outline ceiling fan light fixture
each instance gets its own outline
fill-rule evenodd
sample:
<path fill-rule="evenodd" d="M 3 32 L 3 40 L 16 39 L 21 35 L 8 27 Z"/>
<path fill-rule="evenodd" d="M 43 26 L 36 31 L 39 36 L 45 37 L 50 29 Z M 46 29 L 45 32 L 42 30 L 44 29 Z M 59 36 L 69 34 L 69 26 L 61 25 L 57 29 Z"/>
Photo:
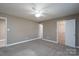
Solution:
<path fill-rule="evenodd" d="M 36 16 L 34 17 L 40 17 L 42 15 L 39 13 L 34 15 Z"/>

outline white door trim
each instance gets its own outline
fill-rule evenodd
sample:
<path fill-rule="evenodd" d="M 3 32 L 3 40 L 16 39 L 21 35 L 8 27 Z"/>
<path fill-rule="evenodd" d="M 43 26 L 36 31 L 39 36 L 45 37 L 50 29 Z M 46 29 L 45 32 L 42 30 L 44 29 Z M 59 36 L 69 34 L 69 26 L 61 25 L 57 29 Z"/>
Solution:
<path fill-rule="evenodd" d="M 0 19 L 5 20 L 6 28 L 6 35 L 5 42 L 5 46 L 2 47 L 8 46 L 7 45 L 7 17 L 4 17 L 0 16 Z M 4 40 L 3 39 L 3 41 L 4 41 Z"/>
<path fill-rule="evenodd" d="M 57 44 L 58 42 L 58 20 L 57 23 L 57 36 L 56 34 L 57 38 Z"/>

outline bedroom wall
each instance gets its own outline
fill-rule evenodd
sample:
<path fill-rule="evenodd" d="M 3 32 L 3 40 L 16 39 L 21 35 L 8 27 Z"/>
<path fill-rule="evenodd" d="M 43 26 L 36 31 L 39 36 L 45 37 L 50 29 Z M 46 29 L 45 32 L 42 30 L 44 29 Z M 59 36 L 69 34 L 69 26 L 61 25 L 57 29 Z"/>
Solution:
<path fill-rule="evenodd" d="M 74 14 L 76 15 L 72 15 L 58 18 L 52 19 L 46 21 L 40 22 L 43 23 L 43 30 L 44 28 L 43 33 L 43 38 L 48 40 L 55 41 L 57 40 L 57 21 L 64 20 L 71 20 L 72 19 L 78 20 L 78 22 L 76 24 L 76 36 L 75 34 L 76 38 L 76 46 L 79 46 L 79 18 L 77 19 L 77 18 L 79 15 L 79 14 Z"/>
<path fill-rule="evenodd" d="M 7 24 L 9 30 L 11 30 L 7 32 L 7 44 L 10 44 L 22 41 L 27 40 L 33 39 L 38 37 L 38 23 L 35 22 L 30 20 L 17 17 L 5 14 L 1 13 L 0 12 L 0 16 L 7 17 Z"/>
<path fill-rule="evenodd" d="M 57 31 L 56 33 L 57 29 L 57 25 L 56 22 L 58 21 L 55 20 L 49 20 L 51 21 L 47 21 L 43 22 L 43 38 L 46 39 L 54 41 L 57 41 L 56 36 L 57 38 L 56 34 L 57 36 Z"/>
<path fill-rule="evenodd" d="M 5 13 L 0 13 L 0 16 L 7 17 L 8 21 L 8 27 L 10 30 L 8 33 L 8 41 L 7 39 L 8 43 L 9 44 L 10 44 L 25 40 L 34 39 L 32 38 L 37 38 L 38 36 L 39 27 L 38 23 L 35 22 L 27 19 L 22 19 L 24 18 L 16 17 L 11 15 L 3 14 Z M 52 19 L 45 21 L 41 22 L 39 22 L 43 24 L 43 38 L 46 39 L 54 41 L 58 40 L 57 39 L 57 34 L 56 29 L 57 31 L 57 26 L 56 22 L 60 20 L 64 20 L 63 19 L 67 20 L 75 18 L 77 20 L 76 23 L 76 45 L 79 46 L 79 14 L 77 15 L 73 15 L 65 17 L 55 18 L 57 19 Z"/>

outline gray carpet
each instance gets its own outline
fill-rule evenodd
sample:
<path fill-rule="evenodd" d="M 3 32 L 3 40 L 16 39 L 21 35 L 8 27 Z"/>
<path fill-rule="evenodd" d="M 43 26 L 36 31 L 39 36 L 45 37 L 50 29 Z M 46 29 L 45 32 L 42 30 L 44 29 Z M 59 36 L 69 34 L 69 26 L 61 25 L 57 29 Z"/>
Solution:
<path fill-rule="evenodd" d="M 57 44 L 52 43 L 45 41 L 44 41 L 40 39 L 32 41 L 24 43 L 23 43 L 13 46 L 2 48 L 0 48 L 0 56 L 72 56 L 76 55 L 76 49 L 64 46 L 61 46 Z"/>

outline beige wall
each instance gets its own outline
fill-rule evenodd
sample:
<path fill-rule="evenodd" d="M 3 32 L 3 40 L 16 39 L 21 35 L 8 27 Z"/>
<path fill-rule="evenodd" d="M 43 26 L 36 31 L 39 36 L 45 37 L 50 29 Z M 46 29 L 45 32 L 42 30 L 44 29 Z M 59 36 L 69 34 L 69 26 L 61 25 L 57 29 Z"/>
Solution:
<path fill-rule="evenodd" d="M 7 17 L 8 21 L 8 28 L 9 28 L 12 30 L 8 32 L 8 44 L 9 44 L 21 41 L 30 39 L 38 37 L 38 23 L 31 21 L 30 20 L 21 18 L 8 15 L 1 13 L 0 12 L 0 16 L 2 16 Z M 57 21 L 65 19 L 66 20 L 73 19 L 73 18 L 77 19 L 76 28 L 76 43 L 78 47 L 79 45 L 79 13 L 77 17 L 77 15 L 73 16 L 75 15 L 71 16 L 64 17 L 60 18 L 62 17 L 54 19 L 53 19 L 46 21 L 40 23 L 43 23 L 43 28 L 44 26 L 43 30 L 44 28 L 43 33 L 44 31 L 43 36 L 46 40 L 47 39 L 54 41 L 58 40 L 57 39 L 57 31 L 56 33 L 57 27 L 56 21 L 57 23 Z"/>
<path fill-rule="evenodd" d="M 7 39 L 8 37 L 7 42 L 9 44 L 10 44 L 18 42 L 25 40 L 34 39 L 32 38 L 37 38 L 38 36 L 38 23 L 25 19 L 19 18 L 20 17 L 11 16 L 4 14 L 0 13 L 0 16 L 7 17 L 7 22 L 8 28 L 11 30 L 7 32 L 9 33 L 6 34 L 8 34 Z"/>
<path fill-rule="evenodd" d="M 49 20 L 51 21 L 47 21 L 43 22 L 43 37 L 44 39 L 48 39 L 53 41 L 57 41 L 56 37 L 57 38 L 56 34 L 57 36 L 57 27 L 56 20 Z"/>

